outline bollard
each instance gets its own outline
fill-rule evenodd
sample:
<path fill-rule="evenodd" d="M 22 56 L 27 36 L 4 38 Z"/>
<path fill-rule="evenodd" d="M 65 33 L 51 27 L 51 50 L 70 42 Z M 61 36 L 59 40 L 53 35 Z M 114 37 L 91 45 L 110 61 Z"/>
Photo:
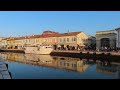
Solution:
<path fill-rule="evenodd" d="M 92 57 L 94 62 L 96 62 L 96 53 L 94 51 L 93 56 L 94 57 Z"/>
<path fill-rule="evenodd" d="M 100 58 L 101 61 L 104 61 L 105 57 L 105 53 L 101 53 Z"/>
<path fill-rule="evenodd" d="M 82 57 L 80 57 L 80 60 L 82 60 Z"/>
<path fill-rule="evenodd" d="M 89 52 L 87 52 L 87 56 L 86 56 L 88 60 L 89 56 Z"/>
<path fill-rule="evenodd" d="M 110 59 L 111 54 L 109 52 L 106 57 L 106 59 L 108 63 L 109 66 L 111 63 L 110 64 L 111 60 L 110 61 L 111 57 Z"/>
<path fill-rule="evenodd" d="M 83 55 L 82 52 L 81 51 L 79 55 L 82 59 Z"/>

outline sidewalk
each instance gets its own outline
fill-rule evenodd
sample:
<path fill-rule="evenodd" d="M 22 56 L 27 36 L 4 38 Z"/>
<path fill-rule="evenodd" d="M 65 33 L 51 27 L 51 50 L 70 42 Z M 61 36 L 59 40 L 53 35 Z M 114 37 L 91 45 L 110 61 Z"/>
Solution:
<path fill-rule="evenodd" d="M 0 61 L 0 79 L 11 79 L 11 76 L 9 71 L 8 70 L 7 64 L 3 62 Z"/>

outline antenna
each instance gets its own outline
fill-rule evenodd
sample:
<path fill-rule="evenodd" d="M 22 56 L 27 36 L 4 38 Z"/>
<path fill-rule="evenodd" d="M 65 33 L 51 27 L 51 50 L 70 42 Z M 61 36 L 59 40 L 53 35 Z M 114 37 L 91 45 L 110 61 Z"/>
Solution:
<path fill-rule="evenodd" d="M 69 34 L 69 30 L 68 28 L 68 32 Z"/>

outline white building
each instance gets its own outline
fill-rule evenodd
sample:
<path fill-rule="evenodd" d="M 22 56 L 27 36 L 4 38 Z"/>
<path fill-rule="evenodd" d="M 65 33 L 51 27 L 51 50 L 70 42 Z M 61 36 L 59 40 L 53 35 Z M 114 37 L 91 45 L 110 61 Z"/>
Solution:
<path fill-rule="evenodd" d="M 119 28 L 114 29 L 117 31 L 117 35 L 116 40 L 117 38 L 116 43 L 116 47 L 120 48 L 120 28 Z"/>

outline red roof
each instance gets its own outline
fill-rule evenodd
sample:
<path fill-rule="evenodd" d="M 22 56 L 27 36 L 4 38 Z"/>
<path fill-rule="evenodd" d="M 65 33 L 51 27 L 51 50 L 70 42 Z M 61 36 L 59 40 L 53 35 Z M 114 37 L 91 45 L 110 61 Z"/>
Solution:
<path fill-rule="evenodd" d="M 75 32 L 63 33 L 61 34 L 57 32 L 49 31 L 45 31 L 40 35 L 36 35 L 30 36 L 16 37 L 10 39 L 9 37 L 9 40 L 14 40 L 12 39 L 17 40 L 23 39 L 36 38 L 42 38 L 51 37 L 55 37 L 68 36 L 75 36 L 80 33 L 82 32 Z"/>

